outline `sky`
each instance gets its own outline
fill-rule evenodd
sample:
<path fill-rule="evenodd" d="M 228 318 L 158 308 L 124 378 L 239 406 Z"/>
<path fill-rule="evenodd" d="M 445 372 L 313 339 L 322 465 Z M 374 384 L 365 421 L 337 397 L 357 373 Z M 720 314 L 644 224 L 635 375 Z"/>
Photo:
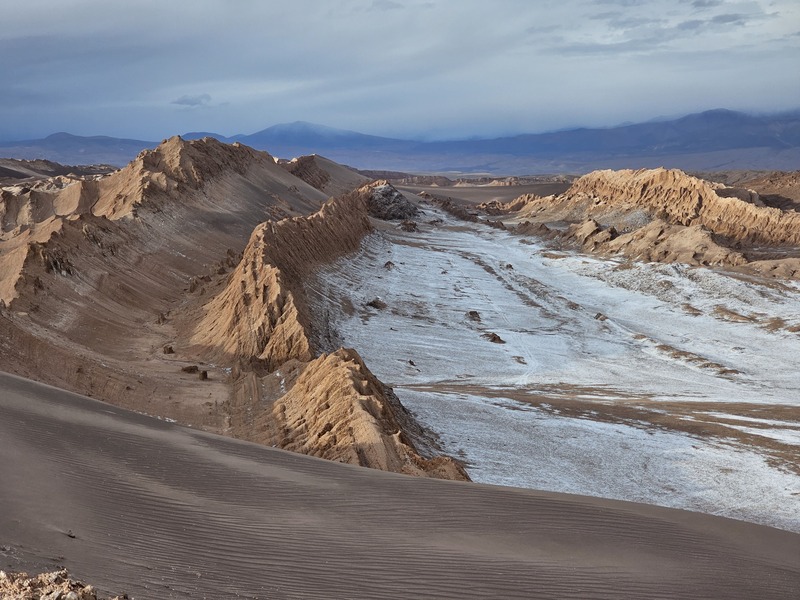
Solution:
<path fill-rule="evenodd" d="M 253 133 L 274 124 L 302 120 L 377 135 L 418 139 L 455 139 L 548 131 L 580 126 L 610 126 L 719 108 L 768 113 L 800 108 L 800 0 L 327 0 L 0 0 L 0 140 L 39 138 L 56 131 L 155 140 L 196 130 L 228 135 Z"/>

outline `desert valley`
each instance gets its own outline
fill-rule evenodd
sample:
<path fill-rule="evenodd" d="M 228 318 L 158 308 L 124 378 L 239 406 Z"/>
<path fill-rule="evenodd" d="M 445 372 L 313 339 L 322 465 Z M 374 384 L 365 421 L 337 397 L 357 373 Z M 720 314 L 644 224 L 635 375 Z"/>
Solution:
<path fill-rule="evenodd" d="M 790 598 L 800 587 L 800 183 L 797 172 L 722 173 L 701 177 L 665 168 L 590 172 L 582 176 L 465 179 L 358 171 L 315 154 L 285 161 L 238 143 L 172 137 L 123 167 L 63 168 L 53 163 L 5 160 L 0 207 L 0 446 L 0 500 L 0 588 L 7 597 L 95 598 L 98 590 L 138 598 L 462 597 L 466 588 L 483 597 L 606 598 Z M 36 581 L 13 572 L 46 573 Z M 91 580 L 95 590 L 68 578 Z"/>

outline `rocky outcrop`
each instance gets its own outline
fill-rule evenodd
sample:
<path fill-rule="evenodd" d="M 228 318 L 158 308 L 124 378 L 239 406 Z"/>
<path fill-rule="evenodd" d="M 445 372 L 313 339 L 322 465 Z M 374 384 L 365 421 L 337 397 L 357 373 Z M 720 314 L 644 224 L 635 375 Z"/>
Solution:
<path fill-rule="evenodd" d="M 506 203 L 501 202 L 497 200 L 482 203 L 478 205 L 478 209 L 492 216 L 497 216 L 516 212 L 524 208 L 529 203 L 531 199 L 539 198 L 539 196 L 530 195 L 524 195 Z"/>
<path fill-rule="evenodd" d="M 430 446 L 430 441 L 393 394 L 374 377 L 354 350 L 342 349 L 319 357 L 310 340 L 310 319 L 304 298 L 304 282 L 316 267 L 357 249 L 363 236 L 372 231 L 367 206 L 372 190 L 371 186 L 328 202 L 312 216 L 265 222 L 255 230 L 241 260 L 222 291 L 206 305 L 191 341 L 206 359 L 230 364 L 237 369 L 245 390 L 236 409 L 241 415 L 258 414 L 253 420 L 238 416 L 232 426 L 239 437 L 341 462 L 404 473 L 452 479 L 468 479 L 463 468 L 447 457 L 426 456 L 417 448 Z M 253 377 L 281 377 L 275 397 L 263 397 L 264 384 L 254 382 Z M 416 443 L 410 431 L 418 431 Z"/>
<path fill-rule="evenodd" d="M 276 430 L 277 436 L 264 440 L 277 444 L 282 448 L 331 460 L 410 475 L 451 479 L 468 479 L 463 468 L 448 457 L 423 458 L 418 452 L 411 437 L 414 430 L 413 419 L 394 395 L 370 373 L 360 357 L 354 350 L 341 349 L 333 353 L 321 356 L 308 364 L 287 393 L 275 402 L 270 415 L 263 418 L 273 420 L 271 425 L 263 424 L 259 431 Z"/>
<path fill-rule="evenodd" d="M 242 259 L 230 277 L 224 290 L 210 301 L 191 341 L 203 348 L 202 353 L 207 357 L 228 362 L 258 360 L 270 372 L 291 358 L 303 361 L 311 360 L 313 354 L 308 337 L 309 318 L 302 309 L 303 279 L 312 269 L 343 254 L 357 249 L 362 238 L 371 228 L 362 196 L 357 193 L 327 202 L 315 215 L 266 222 L 256 227 L 244 252 Z"/>
<path fill-rule="evenodd" d="M 669 263 L 678 262 L 686 264 L 710 266 L 719 265 L 737 266 L 747 263 L 743 255 L 716 243 L 708 231 L 696 224 L 688 227 L 670 224 L 660 219 L 655 220 L 645 226 L 620 236 L 613 227 L 603 228 L 594 220 L 588 219 L 582 223 L 571 225 L 564 236 L 577 241 L 584 251 L 611 254 L 619 254 L 634 260 Z"/>
<path fill-rule="evenodd" d="M 417 207 L 387 181 L 379 180 L 359 189 L 359 193 L 366 196 L 367 206 L 370 216 L 383 220 L 408 220 L 416 216 L 419 212 Z"/>
<path fill-rule="evenodd" d="M 97 600 L 101 598 L 93 586 L 72 579 L 66 570 L 62 570 L 30 576 L 26 573 L 15 573 L 0 571 L 0 597 L 11 600 Z M 115 596 L 109 600 L 122 600 L 123 596 Z"/>
<path fill-rule="evenodd" d="M 712 233 L 743 244 L 800 245 L 800 214 L 764 206 L 752 192 L 729 187 L 689 176 L 678 170 L 652 169 L 635 171 L 597 171 L 579 178 L 563 196 L 555 199 L 555 203 L 576 203 L 590 199 L 597 208 L 635 208 L 644 209 L 668 222 L 678 225 L 700 225 Z"/>
<path fill-rule="evenodd" d="M 795 272 L 793 266 L 761 263 L 751 249 L 763 254 L 763 247 L 790 249 L 800 247 L 800 213 L 765 205 L 758 193 L 747 188 L 735 188 L 689 176 L 679 170 L 651 169 L 634 171 L 597 171 L 578 178 L 564 195 L 543 197 L 523 196 L 508 205 L 485 207 L 499 213 L 516 210 L 527 231 L 532 228 L 531 223 L 567 222 L 572 224 L 558 238 L 577 242 L 584 250 L 608 254 L 621 254 L 634 259 L 664 262 L 683 262 L 688 264 L 740 266 L 748 264 L 750 268 L 775 275 Z"/>

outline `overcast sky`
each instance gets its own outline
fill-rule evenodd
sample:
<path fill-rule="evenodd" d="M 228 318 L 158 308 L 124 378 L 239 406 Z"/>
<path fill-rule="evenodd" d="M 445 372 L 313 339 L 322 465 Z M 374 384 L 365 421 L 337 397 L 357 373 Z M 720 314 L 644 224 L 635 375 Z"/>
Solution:
<path fill-rule="evenodd" d="M 0 0 L 0 139 L 25 139 L 59 131 L 158 140 L 173 134 L 201 130 L 224 134 L 251 133 L 277 123 L 303 120 L 380 135 L 434 139 L 546 131 L 575 126 L 605 126 L 720 107 L 768 113 L 800 107 L 800 0 L 295 0 L 289 1 L 251 0 Z"/>

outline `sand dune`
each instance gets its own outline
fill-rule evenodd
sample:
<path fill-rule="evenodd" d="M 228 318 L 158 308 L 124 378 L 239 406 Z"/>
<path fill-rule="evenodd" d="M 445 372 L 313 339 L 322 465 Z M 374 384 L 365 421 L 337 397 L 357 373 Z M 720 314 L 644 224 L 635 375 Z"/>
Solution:
<path fill-rule="evenodd" d="M 336 464 L 187 429 L 3 374 L 0 378 L 0 452 L 2 550 L 0 569 L 53 570 L 58 564 L 107 593 L 126 592 L 135 598 L 423 598 L 501 597 L 506 598 L 791 598 L 800 586 L 800 535 L 725 519 L 641 505 L 489 486 L 413 478 Z"/>
<path fill-rule="evenodd" d="M 291 173 L 307 183 L 333 197 L 348 193 L 359 187 L 369 183 L 370 179 L 349 168 L 343 166 L 322 156 L 316 155 L 304 156 L 287 161 L 281 161 L 280 164 Z"/>

